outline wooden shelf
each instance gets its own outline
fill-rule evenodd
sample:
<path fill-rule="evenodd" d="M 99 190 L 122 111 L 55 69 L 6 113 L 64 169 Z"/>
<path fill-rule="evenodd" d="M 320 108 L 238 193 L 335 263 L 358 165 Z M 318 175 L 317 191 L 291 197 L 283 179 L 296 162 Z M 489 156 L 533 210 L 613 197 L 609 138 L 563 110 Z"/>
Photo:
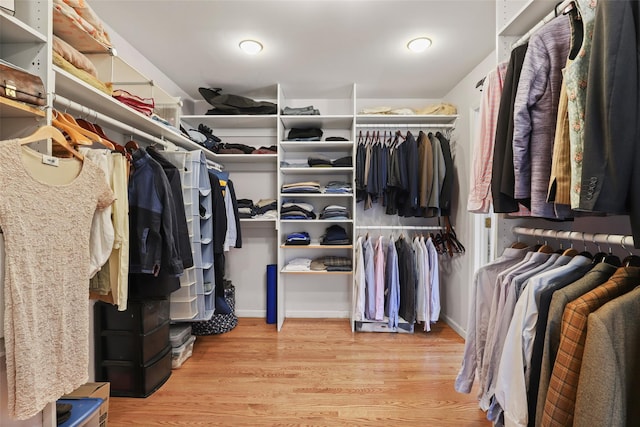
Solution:
<path fill-rule="evenodd" d="M 547 15 L 554 10 L 555 5 L 559 2 L 556 0 L 528 0 L 514 16 L 511 20 L 504 25 L 504 27 L 498 30 L 498 36 L 522 36 L 539 22 Z"/>
<path fill-rule="evenodd" d="M 353 124 L 354 116 L 352 115 L 328 115 L 306 116 L 293 116 L 281 115 L 280 119 L 285 128 L 285 129 L 298 128 L 309 128 L 332 129 L 343 129 L 347 130 L 351 128 Z"/>
<path fill-rule="evenodd" d="M 0 39 L 3 44 L 22 43 L 46 43 L 47 39 L 46 37 L 17 18 L 0 11 Z"/>
<path fill-rule="evenodd" d="M 323 193 L 281 193 L 281 198 L 297 198 L 318 197 L 325 197 L 346 198 L 353 197 L 353 193 L 327 193 L 321 192 Z"/>
<path fill-rule="evenodd" d="M 292 151 L 299 152 L 311 152 L 315 153 L 327 151 L 342 151 L 351 150 L 353 146 L 353 141 L 281 141 L 278 148 L 286 152 Z"/>
<path fill-rule="evenodd" d="M 33 105 L 3 97 L 0 97 L 0 117 L 5 118 L 27 118 L 32 117 L 36 118 L 41 117 L 45 117 L 45 110 L 39 107 Z"/>
<path fill-rule="evenodd" d="M 277 115 L 184 115 L 180 119 L 195 128 L 202 123 L 215 129 L 225 129 L 248 128 L 275 128 L 277 124 Z"/>
<path fill-rule="evenodd" d="M 335 174 L 339 174 L 350 173 L 354 171 L 354 167 L 281 167 L 280 170 L 283 175 L 292 174 L 298 175 L 307 174 L 330 175 Z"/>
<path fill-rule="evenodd" d="M 282 268 L 281 273 L 292 274 L 297 274 L 318 275 L 328 275 L 326 274 L 333 275 L 337 274 L 340 275 L 352 275 L 353 271 L 290 271 L 283 269 Z"/>
<path fill-rule="evenodd" d="M 322 245 L 318 244 L 302 245 L 291 245 L 281 244 L 280 247 L 286 249 L 352 249 L 354 245 Z"/>
<path fill-rule="evenodd" d="M 398 115 L 371 114 L 367 115 L 356 115 L 356 122 L 358 125 L 365 124 L 369 124 L 373 125 L 380 124 L 388 124 L 392 125 L 397 124 L 410 124 L 418 126 L 421 125 L 450 125 L 454 124 L 459 116 L 457 115 Z"/>

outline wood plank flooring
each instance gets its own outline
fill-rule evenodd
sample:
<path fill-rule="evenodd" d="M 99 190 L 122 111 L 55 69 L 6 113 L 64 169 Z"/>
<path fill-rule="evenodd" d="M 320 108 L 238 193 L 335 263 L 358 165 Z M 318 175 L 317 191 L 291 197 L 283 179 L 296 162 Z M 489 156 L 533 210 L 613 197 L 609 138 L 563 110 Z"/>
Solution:
<path fill-rule="evenodd" d="M 489 426 L 484 413 L 478 409 L 475 388 L 470 395 L 456 393 L 453 384 L 461 363 L 464 341 L 442 321 L 430 333 L 400 334 L 374 333 L 351 333 L 348 320 L 287 319 L 280 334 L 262 319 L 241 318 L 237 327 L 229 333 L 216 336 L 198 337 L 195 342 L 193 356 L 184 363 L 157 392 L 145 399 L 125 398 L 110 398 L 109 426 L 377 426 L 391 427 Z"/>

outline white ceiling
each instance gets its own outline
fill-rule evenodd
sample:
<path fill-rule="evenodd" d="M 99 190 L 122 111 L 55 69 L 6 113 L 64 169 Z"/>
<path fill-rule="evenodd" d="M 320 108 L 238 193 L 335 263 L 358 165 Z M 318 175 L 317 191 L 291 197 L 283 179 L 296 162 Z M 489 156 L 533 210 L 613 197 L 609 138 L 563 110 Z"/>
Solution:
<path fill-rule="evenodd" d="M 326 91 L 357 82 L 357 96 L 364 98 L 441 98 L 495 48 L 495 0 L 183 0 L 177 1 L 125 0 L 93 0 L 90 4 L 102 19 L 195 100 L 202 100 L 197 90 L 199 86 L 223 88 L 224 93 L 250 94 L 279 83 L 285 88 L 300 90 Z M 433 40 L 433 46 L 423 54 L 410 53 L 405 47 L 409 39 L 425 35 Z M 263 43 L 264 49 L 259 55 L 249 56 L 239 50 L 238 42 L 247 38 L 257 39 Z"/>

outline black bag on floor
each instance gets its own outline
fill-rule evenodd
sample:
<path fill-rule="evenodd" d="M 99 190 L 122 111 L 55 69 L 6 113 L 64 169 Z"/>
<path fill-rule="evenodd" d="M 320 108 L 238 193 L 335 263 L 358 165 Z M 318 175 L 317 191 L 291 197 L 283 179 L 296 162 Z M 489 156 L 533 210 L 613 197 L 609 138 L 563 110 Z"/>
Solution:
<path fill-rule="evenodd" d="M 238 319 L 235 313 L 235 288 L 230 281 L 225 281 L 224 298 L 231 310 L 230 314 L 214 314 L 210 320 L 192 323 L 192 334 L 197 336 L 221 334 L 229 331 L 236 327 L 238 323 Z"/>

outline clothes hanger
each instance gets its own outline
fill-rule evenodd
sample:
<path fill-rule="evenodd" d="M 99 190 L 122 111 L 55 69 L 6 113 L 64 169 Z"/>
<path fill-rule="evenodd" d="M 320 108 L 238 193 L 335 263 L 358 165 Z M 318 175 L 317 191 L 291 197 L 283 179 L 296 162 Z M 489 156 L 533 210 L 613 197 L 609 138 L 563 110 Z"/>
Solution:
<path fill-rule="evenodd" d="M 593 234 L 593 242 L 596 246 L 598 250 L 598 251 L 593 257 L 593 264 L 595 264 L 599 263 L 603 261 L 607 255 L 606 253 L 602 251 L 600 245 L 596 243 L 595 239 L 596 239 L 597 234 Z"/>
<path fill-rule="evenodd" d="M 563 255 L 565 251 L 562 243 L 558 237 L 559 232 L 560 231 L 556 230 L 555 238 L 558 245 L 559 245 L 559 249 L 554 252 L 561 255 Z"/>
<path fill-rule="evenodd" d="M 623 266 L 618 256 L 614 255 L 612 252 L 611 246 L 609 242 L 610 235 L 607 235 L 606 241 L 609 246 L 609 251 L 608 253 L 605 257 L 603 261 L 604 262 L 617 267 Z"/>
<path fill-rule="evenodd" d="M 544 242 L 537 251 L 537 252 L 549 254 L 555 253 L 552 247 L 548 245 L 546 239 Z M 542 237 L 542 232 L 541 235 Z"/>
<path fill-rule="evenodd" d="M 78 145 L 93 145 L 93 141 L 88 138 L 78 131 L 77 127 L 69 125 L 67 122 L 60 118 L 60 116 L 56 110 L 52 110 L 53 115 L 52 121 L 52 125 L 61 130 L 65 132 L 69 136 L 71 144 Z"/>
<path fill-rule="evenodd" d="M 640 267 L 640 256 L 634 255 L 630 250 L 629 252 L 629 256 L 625 257 L 623 261 L 622 262 L 625 267 Z M 621 245 L 623 249 L 627 250 L 625 246 L 624 247 L 624 242 L 627 236 L 623 236 L 621 243 Z"/>
<path fill-rule="evenodd" d="M 109 144 L 108 148 L 113 150 L 113 146 L 107 142 L 106 144 L 102 139 L 101 136 L 94 132 L 90 129 L 85 128 L 79 125 L 75 118 L 71 115 L 65 112 L 58 111 L 58 119 L 73 127 L 80 133 L 88 138 L 93 142 L 98 143 L 102 145 Z"/>
<path fill-rule="evenodd" d="M 593 255 L 589 252 L 587 251 L 587 247 L 585 239 L 585 234 L 586 233 L 582 232 L 582 239 L 584 247 L 584 250 L 578 254 L 585 257 L 586 257 L 590 259 L 593 259 Z"/>
<path fill-rule="evenodd" d="M 109 140 L 102 130 L 98 131 L 98 130 L 94 124 L 80 118 L 76 119 L 75 120 L 78 126 L 87 131 L 89 131 L 98 136 L 99 140 L 95 140 L 100 144 L 111 150 L 119 151 L 115 143 Z M 124 153 L 124 147 L 120 145 Z"/>
<path fill-rule="evenodd" d="M 19 140 L 20 145 L 24 145 L 39 141 L 50 139 L 64 148 L 81 161 L 84 161 L 84 156 L 73 148 L 67 141 L 61 131 L 54 127 L 49 125 L 45 125 L 40 127 L 32 134 Z"/>

